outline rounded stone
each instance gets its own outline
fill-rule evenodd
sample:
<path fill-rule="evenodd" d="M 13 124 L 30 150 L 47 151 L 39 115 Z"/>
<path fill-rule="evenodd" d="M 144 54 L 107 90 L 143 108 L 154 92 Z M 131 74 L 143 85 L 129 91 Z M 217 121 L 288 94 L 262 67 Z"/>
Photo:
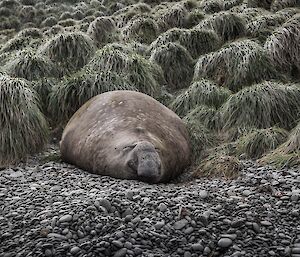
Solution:
<path fill-rule="evenodd" d="M 229 238 L 221 238 L 218 242 L 218 246 L 222 248 L 226 248 L 230 247 L 233 243 L 233 241 Z"/>

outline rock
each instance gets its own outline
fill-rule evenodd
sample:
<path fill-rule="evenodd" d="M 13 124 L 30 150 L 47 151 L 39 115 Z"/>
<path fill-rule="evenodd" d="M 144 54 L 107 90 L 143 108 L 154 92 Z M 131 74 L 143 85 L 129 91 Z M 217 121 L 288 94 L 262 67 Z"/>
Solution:
<path fill-rule="evenodd" d="M 208 196 L 208 192 L 205 190 L 200 190 L 199 195 L 200 198 L 202 199 L 206 199 Z"/>
<path fill-rule="evenodd" d="M 185 219 L 182 219 L 174 223 L 173 227 L 175 228 L 173 229 L 180 230 L 185 227 L 188 223 L 189 222 Z"/>
<path fill-rule="evenodd" d="M 193 244 L 191 247 L 193 251 L 202 252 L 204 249 L 203 245 L 199 243 L 195 243 L 197 244 Z"/>
<path fill-rule="evenodd" d="M 52 251 L 50 249 L 46 249 L 45 252 L 45 257 L 49 257 L 53 256 Z"/>
<path fill-rule="evenodd" d="M 123 247 L 123 243 L 117 240 L 113 240 L 112 243 L 114 245 L 119 248 L 122 248 Z"/>
<path fill-rule="evenodd" d="M 127 250 L 126 248 L 121 248 L 123 249 L 119 249 L 113 256 L 114 257 L 122 257 L 126 256 Z"/>
<path fill-rule="evenodd" d="M 75 246 L 70 249 L 70 253 L 73 255 L 75 255 L 80 252 L 81 249 L 79 247 Z"/>
<path fill-rule="evenodd" d="M 60 218 L 59 217 L 59 222 L 63 223 L 64 222 L 68 222 L 72 221 L 72 215 L 68 214 L 66 215 L 65 215 Z"/>
<path fill-rule="evenodd" d="M 230 238 L 221 238 L 218 242 L 218 246 L 222 248 L 227 248 L 231 246 L 233 242 Z"/>
<path fill-rule="evenodd" d="M 160 203 L 158 207 L 159 211 L 164 212 L 167 210 L 167 206 L 163 203 Z"/>

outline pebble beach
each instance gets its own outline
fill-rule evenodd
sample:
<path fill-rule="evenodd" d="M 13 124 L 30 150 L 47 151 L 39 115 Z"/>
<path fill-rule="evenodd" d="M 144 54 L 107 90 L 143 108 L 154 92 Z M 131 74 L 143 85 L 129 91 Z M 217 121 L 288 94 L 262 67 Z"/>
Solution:
<path fill-rule="evenodd" d="M 186 257 L 207 256 L 237 257 L 242 256 L 252 257 L 257 256 L 300 256 L 300 173 L 295 169 L 274 170 L 270 167 L 261 167 L 251 161 L 244 161 L 244 167 L 239 177 L 234 180 L 211 178 L 192 179 L 187 173 L 172 183 L 153 185 L 137 181 L 122 180 L 90 174 L 71 165 L 61 162 L 42 162 L 37 156 L 24 164 L 2 170 L 0 174 L 0 257 L 85 256 L 91 257 L 102 256 L 127 257 L 138 256 L 182 256 Z"/>

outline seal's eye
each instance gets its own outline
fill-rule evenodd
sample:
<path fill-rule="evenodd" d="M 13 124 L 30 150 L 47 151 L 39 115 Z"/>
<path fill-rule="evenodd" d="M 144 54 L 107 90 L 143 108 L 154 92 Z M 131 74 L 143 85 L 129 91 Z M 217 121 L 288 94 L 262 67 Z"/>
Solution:
<path fill-rule="evenodd" d="M 135 148 L 137 144 L 131 144 L 133 145 L 128 145 L 123 148 L 123 150 L 131 150 Z"/>

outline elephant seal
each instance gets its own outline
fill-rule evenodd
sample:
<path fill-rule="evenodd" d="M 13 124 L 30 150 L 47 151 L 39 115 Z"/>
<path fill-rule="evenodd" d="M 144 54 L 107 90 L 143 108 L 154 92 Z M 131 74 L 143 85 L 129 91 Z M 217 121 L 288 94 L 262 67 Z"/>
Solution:
<path fill-rule="evenodd" d="M 101 175 L 105 175 L 117 178 L 141 180 L 150 183 L 167 182 L 178 175 L 189 165 L 191 153 L 188 134 L 187 130 L 182 120 L 172 111 L 148 95 L 133 91 L 121 90 L 103 93 L 92 98 L 81 107 L 78 110 L 72 117 L 64 129 L 60 144 L 60 148 L 62 159 L 67 162 L 75 165 L 89 172 Z"/>

